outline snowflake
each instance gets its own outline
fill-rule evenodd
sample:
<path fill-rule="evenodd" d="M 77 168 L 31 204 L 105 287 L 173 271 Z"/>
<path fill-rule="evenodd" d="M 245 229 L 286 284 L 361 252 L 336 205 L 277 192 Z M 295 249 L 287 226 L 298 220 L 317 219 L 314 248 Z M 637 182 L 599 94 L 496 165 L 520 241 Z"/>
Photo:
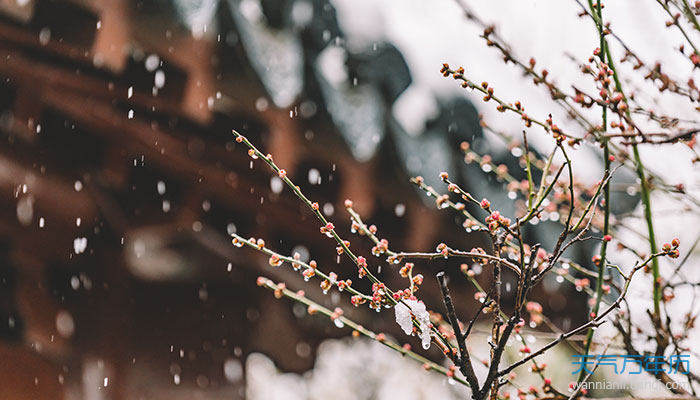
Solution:
<path fill-rule="evenodd" d="M 424 303 L 414 300 L 405 300 L 401 303 L 399 303 L 394 307 L 396 321 L 402 329 L 407 335 L 411 335 L 413 332 L 413 326 L 412 317 L 415 319 L 419 327 L 418 335 L 422 342 L 422 347 L 427 350 L 430 346 L 431 339 L 430 330 L 430 319 Z"/>

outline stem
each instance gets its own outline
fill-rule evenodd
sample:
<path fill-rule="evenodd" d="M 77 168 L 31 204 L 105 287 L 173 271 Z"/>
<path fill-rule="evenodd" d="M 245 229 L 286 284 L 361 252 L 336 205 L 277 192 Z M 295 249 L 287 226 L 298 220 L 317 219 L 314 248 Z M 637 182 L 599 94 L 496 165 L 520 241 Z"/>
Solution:
<path fill-rule="evenodd" d="M 435 371 L 443 375 L 448 376 L 448 369 L 433 362 L 428 359 L 385 338 L 381 339 L 377 334 L 365 328 L 353 321 L 341 315 L 337 316 L 334 312 L 311 300 L 306 297 L 301 293 L 295 292 L 283 287 L 281 288 L 272 281 L 263 277 L 259 277 L 259 285 L 274 291 L 279 291 L 282 295 L 309 307 L 313 307 L 314 310 L 330 318 L 337 318 L 345 325 L 353 329 L 361 334 L 382 344 L 387 347 L 423 364 L 424 368 Z M 450 377 L 464 386 L 469 386 L 468 382 L 455 375 Z"/>
<path fill-rule="evenodd" d="M 504 258 L 488 254 L 471 251 L 465 251 L 454 249 L 446 247 L 447 253 L 437 252 L 396 252 L 387 248 L 384 253 L 399 260 L 412 259 L 424 259 L 431 260 L 455 257 L 466 257 L 476 259 L 487 259 L 505 265 L 519 276 L 520 270 L 518 266 Z M 357 225 L 358 229 L 366 235 L 373 243 L 378 244 L 380 241 L 377 236 L 370 231 L 357 212 L 350 207 L 346 208 L 352 219 Z"/>
<path fill-rule="evenodd" d="M 269 256 L 275 256 L 279 257 L 280 261 L 286 262 L 292 265 L 296 264 L 305 269 L 309 269 L 314 271 L 314 275 L 329 281 L 333 285 L 338 286 L 338 282 L 342 280 L 334 280 L 327 274 L 326 274 L 319 269 L 312 266 L 300 260 L 297 260 L 292 257 L 286 256 L 271 250 L 266 247 L 259 247 L 256 243 L 242 237 L 235 233 L 230 235 L 236 240 L 260 252 Z M 354 295 L 360 296 L 366 300 L 372 300 L 372 297 L 365 294 L 357 290 L 350 286 L 347 286 L 343 289 Z"/>
<path fill-rule="evenodd" d="M 446 63 L 444 66 L 443 73 L 445 77 L 451 76 L 456 80 L 461 80 L 463 87 L 478 91 L 485 95 L 484 101 L 495 101 L 502 111 L 508 110 L 518 115 L 525 121 L 528 128 L 532 124 L 538 125 L 548 132 L 552 132 L 552 126 L 548 123 L 531 117 L 524 112 L 522 107 L 517 107 L 493 95 L 493 88 L 490 88 L 477 84 L 468 78 L 464 76 L 463 71 L 461 72 L 450 69 Z M 582 139 L 561 130 L 557 133 L 570 139 L 578 140 Z"/>
<path fill-rule="evenodd" d="M 528 209 L 532 209 L 533 202 L 535 194 L 534 191 L 534 186 L 531 168 L 530 156 L 526 133 L 523 129 L 523 138 L 525 153 L 526 165 L 526 169 L 528 181 Z"/>
<path fill-rule="evenodd" d="M 638 146 L 636 142 L 632 141 L 635 170 L 641 183 L 640 184 L 641 197 L 644 208 L 644 215 L 647 226 L 651 254 L 658 252 L 655 238 L 655 234 L 651 209 L 650 192 L 645 174 L 645 169 L 638 151 Z M 623 101 L 627 102 L 627 97 L 624 92 L 621 83 L 610 49 L 605 38 L 601 35 L 601 43 L 605 43 L 601 49 L 607 58 L 608 65 L 613 72 L 613 79 L 615 83 L 617 91 L 623 95 Z M 652 275 L 654 280 L 653 289 L 654 312 L 657 317 L 660 313 L 661 290 L 659 279 L 659 267 L 657 259 L 653 259 L 651 263 L 652 265 Z M 602 19 L 593 13 L 589 13 L 599 29 L 602 29 Z M 629 121 L 631 119 L 631 114 L 628 108 L 626 115 Z"/>
<path fill-rule="evenodd" d="M 696 54 L 698 54 L 698 50 L 692 41 L 683 27 L 682 27 L 669 8 L 662 0 L 656 0 L 658 4 L 662 7 L 671 18 L 673 22 L 673 25 L 675 25 L 684 37 L 689 45 L 691 46 Z"/>
<path fill-rule="evenodd" d="M 633 153 L 638 175 L 641 180 L 641 197 L 644 208 L 644 215 L 648 230 L 650 249 L 651 253 L 655 253 L 658 251 L 656 242 L 651 210 L 650 195 L 649 189 L 646 180 L 643 165 L 636 145 L 633 145 Z M 660 314 L 660 310 L 661 294 L 659 268 L 658 262 L 655 258 L 652 262 L 653 290 L 654 314 L 658 317 Z"/>
<path fill-rule="evenodd" d="M 596 281 L 595 302 L 591 312 L 594 317 L 598 314 L 602 297 L 602 286 L 604 279 L 604 275 L 606 263 L 606 257 L 608 241 L 604 240 L 603 239 L 601 247 L 598 274 Z M 610 198 L 610 188 L 609 183 L 606 183 L 604 189 L 604 203 L 603 207 L 604 213 L 604 223 L 603 234 L 604 236 L 609 234 L 609 226 L 610 208 L 609 204 Z M 589 328 L 586 337 L 585 345 L 583 354 L 587 356 L 589 354 L 594 332 L 592 328 Z M 605 167 L 608 171 L 610 167 L 609 150 L 607 139 L 605 139 L 604 148 Z M 584 371 L 582 371 L 578 379 L 580 383 L 584 377 Z"/>
<path fill-rule="evenodd" d="M 700 24 L 687 0 L 682 0 L 684 8 L 683 11 L 686 16 L 692 24 L 695 29 L 699 32 L 700 32 Z"/>
<path fill-rule="evenodd" d="M 632 144 L 634 160 L 637 174 L 640 180 L 640 185 L 641 197 L 644 208 L 644 215 L 647 226 L 650 246 L 650 252 L 653 254 L 658 252 L 656 241 L 651 209 L 650 192 L 645 174 L 645 169 L 638 150 L 638 145 L 633 140 Z M 652 266 L 652 273 L 654 281 L 653 289 L 654 312 L 659 317 L 660 310 L 661 292 L 659 278 L 659 266 L 658 261 L 655 257 L 651 262 Z M 623 95 L 624 101 L 627 101 L 616 69 L 610 51 L 609 46 L 606 45 L 605 50 L 608 60 L 608 64 L 613 73 L 613 78 L 616 85 L 616 89 Z M 626 113 L 628 118 L 631 119 L 629 108 Z"/>
<path fill-rule="evenodd" d="M 596 281 L 595 302 L 591 311 L 592 318 L 597 318 L 602 297 L 602 287 L 606 264 L 606 257 L 608 241 L 603 240 L 599 254 L 600 258 L 598 268 L 598 275 Z M 604 32 L 601 0 L 598 0 L 596 10 L 598 18 L 597 26 L 600 42 L 601 53 L 600 58 L 602 63 L 606 63 L 607 47 L 607 43 L 604 37 Z M 603 233 L 604 237 L 609 234 L 610 200 L 610 187 L 609 182 L 606 182 L 603 188 L 604 194 L 604 202 L 603 206 L 604 216 L 604 222 Z M 609 138 L 601 138 L 603 145 L 603 152 L 605 167 L 605 171 L 610 171 L 610 163 Z M 594 332 L 593 327 L 590 327 L 587 332 L 584 347 L 584 357 L 589 354 Z M 604 133 L 607 129 L 607 107 L 602 105 L 602 130 Z M 578 378 L 578 382 L 582 382 L 585 377 L 583 369 Z M 594 12 L 592 0 L 588 0 L 592 12 Z"/>

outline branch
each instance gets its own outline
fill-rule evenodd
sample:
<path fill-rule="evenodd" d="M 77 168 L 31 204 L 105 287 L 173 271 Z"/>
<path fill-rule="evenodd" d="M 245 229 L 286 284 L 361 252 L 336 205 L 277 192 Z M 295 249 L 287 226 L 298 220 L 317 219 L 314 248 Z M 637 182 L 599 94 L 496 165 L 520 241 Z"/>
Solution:
<path fill-rule="evenodd" d="M 479 387 L 478 381 L 473 368 L 468 350 L 466 346 L 466 340 L 461 331 L 452 300 L 449 291 L 444 271 L 442 271 L 435 275 L 441 288 L 443 300 L 447 311 L 448 320 L 452 326 L 458 344 L 460 355 L 458 360 L 460 370 L 467 379 L 471 387 L 475 389 Z"/>
<path fill-rule="evenodd" d="M 422 356 L 398 344 L 387 339 L 385 335 L 381 333 L 375 333 L 365 328 L 344 316 L 337 311 L 332 311 L 315 302 L 304 295 L 303 291 L 294 292 L 286 288 L 285 284 L 279 283 L 276 284 L 268 278 L 262 277 L 258 277 L 258 285 L 275 292 L 275 297 L 279 298 L 283 296 L 291 299 L 307 306 L 310 313 L 318 312 L 334 320 L 338 320 L 355 331 L 373 340 L 377 341 L 387 347 L 423 364 L 424 369 L 428 370 L 432 370 L 449 377 L 468 387 L 469 383 L 458 377 L 451 374 L 449 369 L 437 364 Z"/>
<path fill-rule="evenodd" d="M 598 326 L 604 322 L 602 319 L 612 311 L 617 308 L 625 297 L 633 276 L 639 269 L 643 268 L 650 263 L 654 259 L 667 253 L 655 253 L 648 258 L 643 263 L 636 266 L 625 279 L 625 284 L 622 291 L 616 301 L 610 305 L 607 309 L 586 323 L 564 334 L 561 334 L 558 338 L 506 368 L 498 372 L 498 376 L 502 376 L 532 359 L 540 355 L 570 337 L 578 333 L 591 327 Z"/>

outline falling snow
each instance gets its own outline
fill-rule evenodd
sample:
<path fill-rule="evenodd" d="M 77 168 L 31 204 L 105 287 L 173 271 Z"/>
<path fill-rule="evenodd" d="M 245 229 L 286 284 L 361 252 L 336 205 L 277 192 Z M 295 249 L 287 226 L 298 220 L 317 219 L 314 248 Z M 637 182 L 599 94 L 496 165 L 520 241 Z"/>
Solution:
<path fill-rule="evenodd" d="M 84 252 L 87 248 L 87 238 L 83 237 L 79 237 L 74 239 L 73 244 L 73 249 L 75 254 L 80 254 Z"/>

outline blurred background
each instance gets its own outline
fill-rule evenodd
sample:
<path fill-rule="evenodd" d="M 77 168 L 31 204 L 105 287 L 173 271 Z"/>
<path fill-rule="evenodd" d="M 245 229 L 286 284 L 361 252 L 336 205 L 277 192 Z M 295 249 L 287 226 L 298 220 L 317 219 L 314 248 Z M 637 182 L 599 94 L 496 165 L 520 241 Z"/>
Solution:
<path fill-rule="evenodd" d="M 479 112 L 454 82 L 441 80 L 441 62 L 461 63 L 483 80 L 496 76 L 508 95 L 522 95 L 523 79 L 478 40 L 479 28 L 468 24 L 456 2 L 289 0 L 0 0 L 0 399 L 114 399 L 325 398 L 329 393 L 338 398 L 446 398 L 464 394 L 443 378 L 433 376 L 373 343 L 343 339 L 350 333 L 254 285 L 260 274 L 305 292 L 323 305 L 343 307 L 348 315 L 371 328 L 410 342 L 393 320 L 393 314 L 351 308 L 348 299 L 338 293 L 326 295 L 288 268 L 270 269 L 264 256 L 231 246 L 230 233 L 264 238 L 270 247 L 287 255 L 296 252 L 349 279 L 356 269 L 336 256 L 334 245 L 318 232 L 318 222 L 267 169 L 252 165 L 243 147 L 232 140 L 231 129 L 236 129 L 274 158 L 348 237 L 350 223 L 342 205 L 350 197 L 366 221 L 376 224 L 395 249 L 430 251 L 439 242 L 468 249 L 486 242 L 407 183 L 410 176 L 421 175 L 437 187 L 443 169 L 478 197 L 487 197 L 505 214 L 515 210 L 506 190 L 479 166 L 462 163 L 461 141 L 509 166 L 516 179 L 524 174 L 504 142 L 481 131 Z M 575 5 L 509 1 L 506 8 L 480 5 L 484 16 L 505 18 L 505 36 L 519 38 L 517 50 L 565 67 L 561 80 L 577 75 L 575 65 L 561 60 L 563 48 L 585 58 L 597 41 L 567 32 L 577 21 Z M 534 293 L 555 325 L 565 330 L 586 319 L 585 295 L 552 279 Z M 452 276 L 457 304 L 469 314 L 476 305 L 473 289 L 459 275 L 459 262 L 416 266 L 426 277 L 423 298 L 431 309 L 443 310 L 433 274 L 443 268 Z M 557 215 L 528 228 L 532 242 L 551 240 L 558 232 Z M 593 183 L 600 174 L 598 155 L 584 150 L 575 154 Z M 622 212 L 637 207 L 635 192 L 621 197 Z M 532 99 L 532 110 L 549 110 L 544 92 Z M 387 267 L 380 275 L 389 284 L 399 284 L 396 273 Z M 568 256 L 589 261 L 591 249 L 579 249 Z M 369 244 L 354 238 L 352 246 L 369 255 Z M 547 138 L 532 136 L 536 148 L 546 151 Z M 486 337 L 471 344 L 486 356 Z M 519 132 L 517 117 L 501 126 Z M 440 361 L 441 353 L 433 347 L 426 355 Z M 541 24 L 543 10 L 555 16 Z M 562 34 L 551 40 L 551 31 L 561 28 Z"/>

